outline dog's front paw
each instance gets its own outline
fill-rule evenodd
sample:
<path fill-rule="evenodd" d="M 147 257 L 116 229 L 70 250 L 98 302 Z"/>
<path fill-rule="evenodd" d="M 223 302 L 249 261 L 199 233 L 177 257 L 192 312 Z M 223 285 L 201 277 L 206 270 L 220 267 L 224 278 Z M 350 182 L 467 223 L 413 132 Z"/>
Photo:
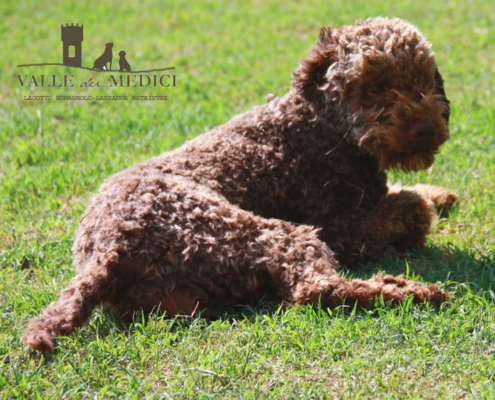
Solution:
<path fill-rule="evenodd" d="M 436 207 L 439 214 L 442 215 L 447 215 L 449 211 L 458 201 L 458 195 L 455 193 L 441 187 L 436 186 L 424 185 L 416 185 L 413 189 L 422 194 L 432 200 Z"/>

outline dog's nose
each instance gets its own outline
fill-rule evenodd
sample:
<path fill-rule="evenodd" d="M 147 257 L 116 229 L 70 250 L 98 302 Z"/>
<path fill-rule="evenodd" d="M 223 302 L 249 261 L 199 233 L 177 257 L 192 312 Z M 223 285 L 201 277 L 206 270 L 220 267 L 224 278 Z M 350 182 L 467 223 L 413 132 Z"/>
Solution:
<path fill-rule="evenodd" d="M 412 137 L 416 139 L 428 140 L 433 138 L 435 135 L 437 131 L 436 125 L 433 123 L 418 123 L 411 128 L 410 132 Z"/>

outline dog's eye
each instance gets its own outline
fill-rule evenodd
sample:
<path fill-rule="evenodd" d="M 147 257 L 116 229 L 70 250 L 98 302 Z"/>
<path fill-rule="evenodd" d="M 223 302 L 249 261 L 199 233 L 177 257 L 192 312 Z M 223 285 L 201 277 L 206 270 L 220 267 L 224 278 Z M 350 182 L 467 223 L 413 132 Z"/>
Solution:
<path fill-rule="evenodd" d="M 418 84 L 420 81 L 419 77 L 414 77 L 414 79 L 413 80 L 415 84 Z"/>
<path fill-rule="evenodd" d="M 384 92 L 385 90 L 384 86 L 382 84 L 376 83 L 369 87 L 369 91 L 373 94 L 380 94 Z"/>

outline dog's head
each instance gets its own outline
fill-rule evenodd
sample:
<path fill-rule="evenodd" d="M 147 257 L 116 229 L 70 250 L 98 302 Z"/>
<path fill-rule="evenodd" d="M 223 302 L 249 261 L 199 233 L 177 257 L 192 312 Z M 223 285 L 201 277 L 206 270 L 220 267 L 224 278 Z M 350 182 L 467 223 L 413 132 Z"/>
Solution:
<path fill-rule="evenodd" d="M 119 54 L 120 57 L 125 57 L 126 53 L 125 51 L 120 51 Z"/>
<path fill-rule="evenodd" d="M 113 47 L 113 43 L 107 43 L 105 44 L 106 48 L 107 49 L 112 49 Z"/>
<path fill-rule="evenodd" d="M 449 138 L 448 125 L 450 110 L 443 86 L 443 80 L 438 70 L 430 45 L 415 27 L 399 19 L 372 18 L 348 27 L 344 27 L 333 31 L 329 28 L 322 29 L 319 40 L 312 48 L 307 58 L 303 59 L 300 66 L 294 73 L 293 87 L 308 101 L 316 104 L 321 113 L 331 115 L 339 121 L 332 122 L 345 129 L 348 138 L 378 158 L 381 168 L 400 167 L 406 170 L 417 170 L 429 167 L 432 163 L 440 145 Z"/>

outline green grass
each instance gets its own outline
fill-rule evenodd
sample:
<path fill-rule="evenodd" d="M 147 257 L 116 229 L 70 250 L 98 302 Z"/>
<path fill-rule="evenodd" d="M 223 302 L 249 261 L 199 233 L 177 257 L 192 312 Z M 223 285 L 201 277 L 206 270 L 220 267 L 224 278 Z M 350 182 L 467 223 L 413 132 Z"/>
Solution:
<path fill-rule="evenodd" d="M 495 6 L 491 0 L 438 2 L 400 0 L 391 5 L 376 1 L 256 1 L 251 3 L 219 1 L 161 2 L 157 0 L 108 2 L 80 1 L 4 1 L 0 2 L 0 35 L 2 42 L 0 72 L 0 398 L 380 398 L 495 398 L 495 288 L 495 131 Z M 461 194 L 461 204 L 447 220 L 438 221 L 426 248 L 397 259 L 392 256 L 343 274 L 367 277 L 379 270 L 396 274 L 406 272 L 415 279 L 437 282 L 452 291 L 453 300 L 437 310 L 427 305 L 392 307 L 379 301 L 370 311 L 336 310 L 330 313 L 318 308 L 294 307 L 276 311 L 263 304 L 229 309 L 215 319 L 167 319 L 160 315 L 136 316 L 135 323 L 126 326 L 110 313 L 98 309 L 86 326 L 69 338 L 61 338 L 55 355 L 42 355 L 26 352 L 20 340 L 27 321 L 42 311 L 74 275 L 70 251 L 73 235 L 91 193 L 95 192 L 105 177 L 130 165 L 170 149 L 262 101 L 269 92 L 280 96 L 287 91 L 290 74 L 315 40 L 319 27 L 333 22 L 334 26 L 353 23 L 355 19 L 379 15 L 401 17 L 417 25 L 433 44 L 452 104 L 451 137 L 431 170 L 416 174 L 390 172 L 390 180 L 407 184 L 419 182 L 442 185 Z M 19 63 L 61 62 L 60 23 L 84 23 L 83 64 L 88 66 L 102 52 L 104 42 L 114 41 L 116 50 L 125 49 L 132 68 L 143 69 L 176 66 L 178 87 L 165 89 L 107 89 L 20 88 L 15 74 L 73 74 L 75 83 L 99 74 L 62 67 L 16 68 Z M 22 95 L 66 95 L 168 95 L 166 102 L 23 102 Z M 40 135 L 38 111 L 44 124 Z"/>

